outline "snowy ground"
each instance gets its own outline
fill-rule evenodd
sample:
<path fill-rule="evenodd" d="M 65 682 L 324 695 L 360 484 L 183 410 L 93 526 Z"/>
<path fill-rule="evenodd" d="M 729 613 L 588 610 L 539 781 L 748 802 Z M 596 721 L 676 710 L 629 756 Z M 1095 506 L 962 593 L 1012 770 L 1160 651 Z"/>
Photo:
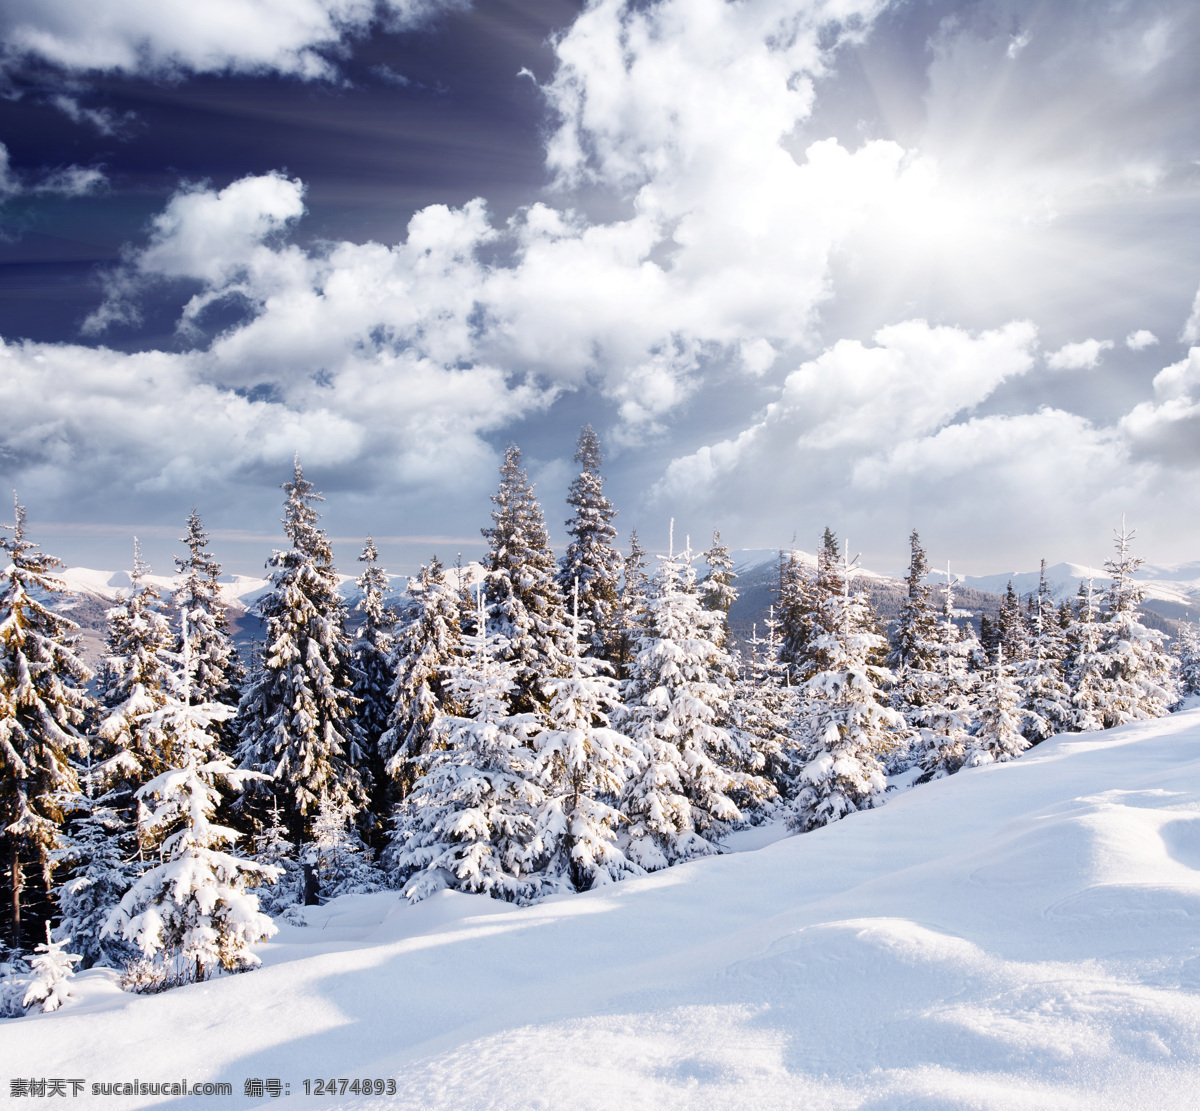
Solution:
<path fill-rule="evenodd" d="M 232 1082 L 233 1097 L 80 1097 L 71 1104 L 109 1107 L 258 1106 L 449 1108 L 840 1108 L 1155 1109 L 1200 1107 L 1200 710 L 1156 722 L 1047 743 L 1013 764 L 974 770 L 892 797 L 887 806 L 815 833 L 768 842 L 771 831 L 748 831 L 732 853 L 602 891 L 521 909 L 449 892 L 411 908 L 391 893 L 340 900 L 313 913 L 311 928 L 283 927 L 256 972 L 147 998 L 122 995 L 98 971 L 79 978 L 79 996 L 61 1013 L 0 1023 L 4 1094 L 10 1076 L 86 1078 L 90 1082 L 167 1078 Z M 321 1077 L 396 1078 L 394 1097 L 305 1097 L 303 1080 Z M 279 1078 L 291 1086 L 287 1101 L 244 1097 L 246 1077 Z"/>

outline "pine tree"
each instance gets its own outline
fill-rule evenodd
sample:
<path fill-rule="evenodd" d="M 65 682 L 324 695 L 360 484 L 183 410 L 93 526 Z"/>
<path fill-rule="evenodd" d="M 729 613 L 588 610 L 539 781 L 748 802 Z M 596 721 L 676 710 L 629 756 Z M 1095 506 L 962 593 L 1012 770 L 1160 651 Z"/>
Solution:
<path fill-rule="evenodd" d="M 590 654 L 612 662 L 617 651 L 620 634 L 618 618 L 622 557 L 614 545 L 616 530 L 612 523 L 616 511 L 604 493 L 600 467 L 603 461 L 599 437 L 588 424 L 580 431 L 574 460 L 582 468 L 570 487 L 567 500 L 574 513 L 566 523 L 571 541 L 561 562 L 557 580 L 561 597 L 568 598 L 578 581 L 580 613 L 589 627 Z"/>
<path fill-rule="evenodd" d="M 79 955 L 64 951 L 71 938 L 64 938 L 57 941 L 52 938 L 48 922 L 46 940 L 37 946 L 35 955 L 32 959 L 32 975 L 21 1004 L 27 1009 L 37 1006 L 44 1013 L 52 1012 L 60 1008 L 70 994 L 69 980 L 75 975 L 73 965 L 82 959 Z"/>
<path fill-rule="evenodd" d="M 1024 657 L 1027 645 L 1027 633 L 1020 601 L 1010 580 L 1007 585 L 1006 592 L 999 611 L 996 626 L 996 648 L 1002 649 L 1003 655 L 1011 665 Z M 989 659 L 993 661 L 998 657 L 994 648 L 989 654 Z"/>
<path fill-rule="evenodd" d="M 1072 708 L 1072 730 L 1080 732 L 1104 729 L 1105 683 L 1105 661 L 1100 649 L 1102 636 L 1098 606 L 1091 578 L 1080 584 L 1072 623 L 1067 632 L 1069 654 L 1067 668 Z"/>
<path fill-rule="evenodd" d="M 1052 735 L 1069 730 L 1073 722 L 1073 711 L 1070 689 L 1064 674 L 1065 636 L 1055 617 L 1052 594 L 1045 576 L 1045 559 L 1042 559 L 1038 590 L 1031 600 L 1028 649 L 1024 659 L 1018 661 L 1015 670 L 1021 693 L 1020 707 L 1024 714 L 1024 731 L 1027 739 L 1035 744 Z"/>
<path fill-rule="evenodd" d="M 183 620 L 183 654 L 164 705 L 152 714 L 157 726 L 176 739 L 181 764 L 162 773 L 139 790 L 138 798 L 155 801 L 154 810 L 144 810 L 139 831 L 149 841 L 160 841 L 162 863 L 140 876 L 108 918 L 104 933 L 118 934 L 152 959 L 164 952 L 178 970 L 202 982 L 218 964 L 228 970 L 248 968 L 260 963 L 250 947 L 277 932 L 269 917 L 263 914 L 249 885 L 277 878 L 277 869 L 222 851 L 240 835 L 212 821 L 221 795 L 216 785 L 220 780 L 236 791 L 261 773 L 235 769 L 226 755 L 213 756 L 213 724 L 234 715 L 232 706 L 213 703 L 194 704 L 192 689 L 194 671 L 185 616 Z"/>
<path fill-rule="evenodd" d="M 62 880 L 54 891 L 61 919 L 55 933 L 59 941 L 71 939 L 86 968 L 95 965 L 119 967 L 133 952 L 122 940 L 102 935 L 109 915 L 138 876 L 136 836 L 127 817 L 124 796 L 113 791 L 94 798 L 82 792 L 69 798 L 67 820 L 54 860 L 56 872 L 62 872 Z"/>
<path fill-rule="evenodd" d="M 303 900 L 303 885 L 302 867 L 297 858 L 297 850 L 276 801 L 268 813 L 268 819 L 254 840 L 254 858 L 258 863 L 271 866 L 279 872 L 275 884 L 258 889 L 260 908 L 268 915 L 284 914 Z"/>
<path fill-rule="evenodd" d="M 521 463 L 521 452 L 510 444 L 501 469 L 501 483 L 492 500 L 496 508 L 492 513 L 493 527 L 481 530 L 490 544 L 486 562 L 485 592 L 493 632 L 504 639 L 506 658 L 514 664 L 515 708 L 518 712 L 536 712 L 545 708 L 542 684 L 545 679 L 566 674 L 571 650 L 563 594 L 559 587 L 542 512 Z"/>
<path fill-rule="evenodd" d="M 786 666 L 791 685 L 799 687 L 810 672 L 811 645 L 817 634 L 817 579 L 804 565 L 794 544 L 786 558 L 780 553 L 780 578 L 778 594 L 778 617 L 780 625 L 779 660 Z"/>
<path fill-rule="evenodd" d="M 1132 556 L 1128 550 L 1135 533 L 1126 530 L 1123 524 L 1115 539 L 1117 555 L 1104 563 L 1111 580 L 1106 596 L 1107 612 L 1102 623 L 1102 639 L 1099 651 L 1103 660 L 1104 722 L 1106 728 L 1132 721 L 1162 716 L 1168 712 L 1177 699 L 1171 656 L 1165 648 L 1163 634 L 1140 623 L 1138 609 L 1145 593 L 1132 576 L 1144 560 Z"/>
<path fill-rule="evenodd" d="M 712 546 L 702 557 L 709 569 L 700 584 L 701 599 L 705 608 L 722 615 L 722 620 L 718 628 L 722 638 L 719 643 L 724 644 L 728 634 L 728 620 L 731 609 L 738 597 L 737 588 L 733 585 L 738 576 L 734 572 L 728 548 L 721 540 L 719 531 L 714 529 Z"/>
<path fill-rule="evenodd" d="M 930 568 L 917 531 L 913 530 L 910 539 L 910 568 L 906 578 L 907 593 L 891 638 L 887 665 L 896 677 L 891 692 L 893 706 L 911 722 L 925 706 L 937 702 L 941 683 L 937 668 L 941 658 L 937 613 L 931 601 L 932 588 L 926 581 Z"/>
<path fill-rule="evenodd" d="M 970 617 L 969 612 L 954 608 L 953 577 L 947 564 L 941 619 L 938 626 L 936 680 L 930 692 L 931 699 L 911 716 L 912 723 L 919 728 L 923 753 L 920 761 L 923 771 L 918 783 L 958 772 L 965 760 L 970 734 L 976 725 L 975 702 L 979 672 L 972 667 L 974 656 L 984 656 L 983 648 L 975 638 L 972 626 L 960 627 L 956 619 Z"/>
<path fill-rule="evenodd" d="M 640 543 L 636 529 L 630 532 L 630 551 L 623 564 L 623 575 L 619 594 L 617 623 L 618 633 L 613 659 L 618 680 L 626 680 L 629 676 L 630 668 L 637 653 L 637 645 L 642 629 L 648 592 L 648 580 L 646 572 L 646 554 Z"/>
<path fill-rule="evenodd" d="M 354 812 L 347 802 L 337 803 L 327 799 L 322 801 L 314 826 L 313 839 L 307 850 L 308 857 L 316 870 L 322 898 L 326 900 L 343 895 L 376 892 L 386 887 L 386 877 L 374 860 L 371 852 L 354 826 Z"/>
<path fill-rule="evenodd" d="M 1200 636 L 1194 623 L 1186 622 L 1181 624 L 1176 644 L 1176 656 L 1178 663 L 1178 680 L 1180 695 L 1185 696 L 1200 694 Z"/>
<path fill-rule="evenodd" d="M 730 658 L 714 639 L 719 615 L 703 608 L 695 587 L 694 557 L 687 551 L 663 558 L 647 607 L 646 621 L 626 691 L 626 703 L 616 725 L 640 746 L 642 769 L 625 783 L 620 805 L 628 820 L 626 856 L 649 872 L 685 859 L 718 852 L 717 839 L 742 817 L 729 793 L 740 788 L 764 794 L 770 790 L 765 781 L 731 771 L 727 766 L 734 755 L 729 731 L 719 724 L 728 714 Z"/>
<path fill-rule="evenodd" d="M 1 542 L 6 565 L 0 578 L 0 748 L 0 818 L 8 852 L 11 944 L 20 947 L 25 865 L 39 864 L 48 885 L 52 851 L 59 842 L 63 795 L 79 789 L 68 755 L 85 751 L 86 741 L 78 730 L 92 704 L 83 687 L 92 674 L 75 653 L 74 623 L 49 609 L 39 598 L 63 593 L 63 585 L 51 575 L 62 562 L 41 552 L 25 535 L 25 509 L 14 501 L 15 521 Z"/>
<path fill-rule="evenodd" d="M 175 558 L 176 570 L 184 579 L 175 593 L 174 606 L 185 613 L 190 639 L 189 651 L 196 668 L 193 696 L 197 703 L 212 702 L 236 704 L 245 675 L 232 640 L 226 607 L 221 597 L 219 580 L 223 569 L 207 550 L 209 541 L 197 511 L 193 508 L 187 522 L 187 533 L 180 541 L 188 546 L 188 556 Z M 182 652 L 182 646 L 176 643 L 176 652 Z"/>
<path fill-rule="evenodd" d="M 535 781 L 535 755 L 526 740 L 537 724 L 534 714 L 512 714 L 512 699 L 516 691 L 516 664 L 506 658 L 502 637 L 488 633 L 481 594 L 475 633 L 463 638 L 468 657 L 449 669 L 448 691 L 467 710 L 463 716 L 444 715 L 438 725 L 445 744 L 416 758 L 424 773 L 395 810 L 395 831 L 386 858 L 406 897 L 415 902 L 448 887 L 523 903 L 534 900 L 543 884 L 535 866 L 542 847 L 535 837 L 534 815 L 544 802 L 544 791 Z"/>
<path fill-rule="evenodd" d="M 353 691 L 356 674 L 345 629 L 345 607 L 338 593 L 332 551 L 312 503 L 323 499 L 305 478 L 297 458 L 292 481 L 283 485 L 286 497 L 283 525 L 293 548 L 274 552 L 267 565 L 273 568 L 270 591 L 258 605 L 267 628 L 265 649 L 241 700 L 238 716 L 239 756 L 243 769 L 263 772 L 273 780 L 269 788 L 283 804 L 294 839 L 300 846 L 323 799 L 360 807 L 367 797 L 362 769 L 366 761 L 365 744 L 354 715 L 357 703 Z M 253 794 L 264 794 L 264 781 L 252 782 Z"/>
<path fill-rule="evenodd" d="M 531 738 L 537 755 L 536 772 L 546 794 L 536 817 L 537 836 L 544 850 L 541 865 L 547 887 L 581 891 L 642 873 L 642 869 L 628 860 L 618 845 L 617 834 L 623 815 L 604 799 L 615 798 L 638 766 L 639 752 L 629 739 L 609 726 L 609 713 L 620 705 L 619 686 L 604 661 L 586 657 L 577 649 L 571 658 L 571 674 L 546 681 L 546 692 L 549 699 L 548 725 Z M 573 609 L 573 628 L 577 644 L 583 640 L 577 597 Z"/>
<path fill-rule="evenodd" d="M 101 716 L 98 731 L 102 761 L 97 770 L 102 781 L 130 798 L 143 784 L 173 763 L 178 754 L 171 750 L 172 740 L 154 725 L 153 713 L 166 703 L 174 639 L 162 608 L 160 591 L 148 578 L 150 568 L 142 559 L 140 546 L 135 536 L 130 594 L 124 602 L 110 610 L 108 640 L 101 690 Z"/>
<path fill-rule="evenodd" d="M 356 721 L 363 738 L 372 789 L 372 814 L 386 814 L 387 782 L 381 738 L 388 728 L 393 706 L 390 693 L 394 680 L 394 619 L 384 603 L 390 588 L 386 572 L 378 566 L 378 552 L 372 538 L 368 537 L 359 561 L 366 565 L 355 584 L 362 594 L 355 608 L 364 617 L 351 650 L 355 671 L 353 693 L 357 700 Z"/>
<path fill-rule="evenodd" d="M 793 802 L 789 825 L 804 831 L 836 821 L 850 813 L 881 804 L 885 787 L 882 757 L 903 737 L 904 718 L 889 706 L 883 688 L 893 677 L 882 663 L 886 640 L 874 628 L 873 615 L 865 598 L 849 590 L 853 566 L 846 552 L 837 568 L 832 566 L 831 546 L 837 543 L 827 528 L 818 571 L 818 634 L 811 644 L 811 655 L 820 667 L 807 680 L 803 689 L 810 705 L 805 726 L 809 738 L 807 758 L 799 777 L 800 788 Z"/>
<path fill-rule="evenodd" d="M 749 641 L 750 659 L 735 684 L 730 706 L 730 731 L 732 747 L 738 755 L 736 770 L 765 778 L 773 787 L 775 797 L 789 793 L 799 768 L 791 738 L 791 724 L 796 715 L 792 688 L 788 684 L 786 668 L 778 659 L 778 626 L 772 606 L 767 619 L 767 636 L 760 639 L 756 623 Z M 758 816 L 752 809 L 754 804 L 764 800 L 733 791 L 732 796 L 743 812 L 751 808 L 751 820 Z"/>
<path fill-rule="evenodd" d="M 438 722 L 443 715 L 459 713 L 446 688 L 447 668 L 456 660 L 462 641 L 461 598 L 435 556 L 408 585 L 412 603 L 411 615 L 396 637 L 392 667 L 395 678 L 388 694 L 392 707 L 389 725 L 379 743 L 387 774 L 395 785 L 397 797 L 402 799 L 411 790 L 414 778 L 412 761 L 433 749 L 438 735 Z"/>
<path fill-rule="evenodd" d="M 1020 697 L 1019 688 L 1006 669 L 1003 641 L 997 648 L 997 657 L 990 674 L 983 699 L 978 711 L 976 728 L 971 740 L 964 763 L 970 767 L 988 763 L 1012 760 L 1030 746 L 1024 734 L 1024 725 L 1018 705 Z"/>

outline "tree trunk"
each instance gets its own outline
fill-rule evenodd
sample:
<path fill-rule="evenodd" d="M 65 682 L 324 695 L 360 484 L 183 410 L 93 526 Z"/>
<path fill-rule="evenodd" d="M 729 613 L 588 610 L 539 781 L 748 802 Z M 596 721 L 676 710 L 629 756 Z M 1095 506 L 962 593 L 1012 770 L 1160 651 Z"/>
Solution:
<path fill-rule="evenodd" d="M 23 889 L 23 876 L 19 856 L 19 844 L 17 836 L 11 836 L 10 841 L 11 910 L 11 921 L 12 943 L 15 948 L 20 948 L 21 942 L 21 893 Z"/>

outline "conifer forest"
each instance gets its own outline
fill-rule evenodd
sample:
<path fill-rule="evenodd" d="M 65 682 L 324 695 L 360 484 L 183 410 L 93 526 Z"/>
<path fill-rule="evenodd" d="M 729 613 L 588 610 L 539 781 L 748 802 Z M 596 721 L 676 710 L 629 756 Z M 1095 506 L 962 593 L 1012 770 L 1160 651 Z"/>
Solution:
<path fill-rule="evenodd" d="M 223 569 L 195 509 L 186 519 L 169 600 L 136 561 L 127 597 L 110 610 L 102 667 L 83 663 L 54 559 L 31 536 L 20 503 L 6 528 L 0 588 L 0 803 L 4 880 L 2 1014 L 55 1010 L 76 968 L 116 968 L 127 991 L 152 992 L 256 966 L 255 946 L 309 906 L 347 894 L 391 891 L 413 904 L 447 888 L 520 904 L 611 884 L 721 852 L 730 833 L 774 820 L 801 834 L 887 803 L 890 793 L 991 763 L 1011 761 L 1055 734 L 1090 732 L 1169 714 L 1200 687 L 1200 638 L 1187 624 L 1172 641 L 1142 621 L 1132 532 L 1117 528 L 1102 591 L 1086 581 L 1073 601 L 1055 604 L 1046 578 L 1025 598 L 1010 590 L 993 621 L 957 608 L 952 578 L 936 581 L 916 530 L 900 614 L 886 623 L 871 609 L 846 543 L 827 527 L 815 559 L 782 549 L 768 617 L 749 637 L 734 638 L 727 619 L 739 589 L 729 548 L 717 532 L 703 551 L 663 522 L 667 554 L 650 558 L 635 531 L 618 544 L 617 511 L 605 494 L 600 438 L 587 426 L 578 439 L 565 528 L 570 542 L 557 558 L 518 447 L 507 448 L 493 501 L 482 574 L 433 558 L 395 595 L 370 537 L 361 549 L 356 612 L 348 613 L 319 508 L 323 498 L 297 462 L 282 492 L 287 546 L 269 555 L 270 588 L 257 604 L 265 636 L 240 658 L 217 585 Z"/>

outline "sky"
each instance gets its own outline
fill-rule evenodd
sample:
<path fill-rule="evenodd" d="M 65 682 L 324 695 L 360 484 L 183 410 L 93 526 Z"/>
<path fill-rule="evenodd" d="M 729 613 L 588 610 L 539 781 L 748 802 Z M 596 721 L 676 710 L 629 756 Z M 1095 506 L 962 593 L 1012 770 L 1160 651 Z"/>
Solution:
<path fill-rule="evenodd" d="M 347 572 L 369 531 L 391 570 L 410 573 L 432 554 L 478 556 L 505 445 L 519 444 L 559 545 L 576 437 L 585 422 L 599 431 L 623 540 L 633 526 L 652 549 L 665 547 L 669 522 L 703 548 L 716 527 L 732 548 L 811 547 L 827 524 L 878 570 L 902 569 L 914 527 L 934 560 L 974 574 L 1104 559 L 1124 514 L 1145 557 L 1162 564 L 1200 559 L 1200 71 L 1200 10 L 1185 0 L 640 0 L 211 0 L 201 7 L 182 0 L 9 0 L 0 10 L 0 475 L 27 506 L 32 537 L 73 565 L 127 567 L 135 532 L 156 570 L 167 571 L 189 508 L 198 507 L 229 570 L 255 574 L 280 536 L 281 489 L 296 454 L 326 499 L 324 520 Z"/>

